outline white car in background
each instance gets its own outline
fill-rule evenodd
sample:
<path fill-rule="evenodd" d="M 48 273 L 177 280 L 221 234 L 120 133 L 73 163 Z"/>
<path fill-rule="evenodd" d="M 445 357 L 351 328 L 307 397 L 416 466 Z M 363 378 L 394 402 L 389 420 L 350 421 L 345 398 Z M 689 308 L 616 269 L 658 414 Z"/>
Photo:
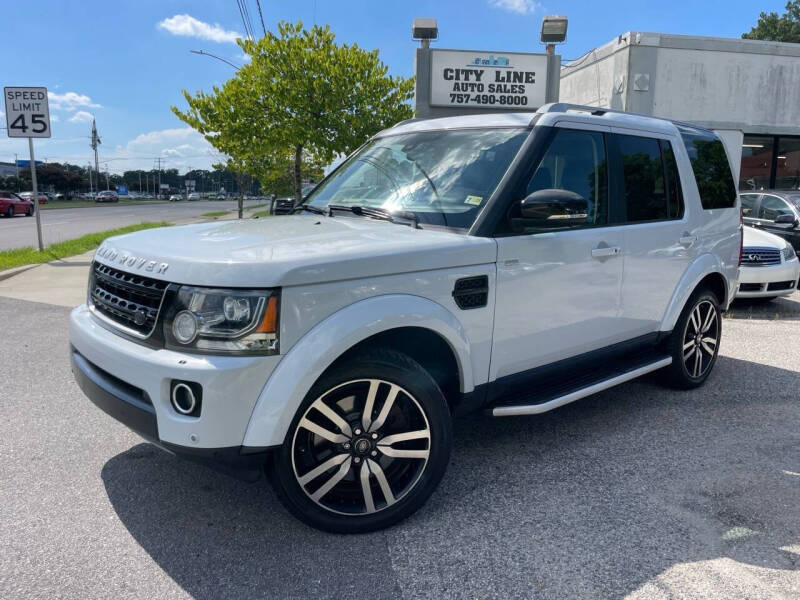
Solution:
<path fill-rule="evenodd" d="M 759 298 L 767 300 L 792 294 L 796 290 L 800 276 L 800 263 L 792 246 L 779 236 L 748 226 L 744 226 L 742 258 L 737 298 Z"/>

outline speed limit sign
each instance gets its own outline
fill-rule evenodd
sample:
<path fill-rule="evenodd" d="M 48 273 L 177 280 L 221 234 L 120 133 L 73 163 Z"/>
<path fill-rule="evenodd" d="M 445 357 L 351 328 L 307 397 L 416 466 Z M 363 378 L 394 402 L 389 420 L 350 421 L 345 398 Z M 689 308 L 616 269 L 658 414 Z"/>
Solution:
<path fill-rule="evenodd" d="M 50 118 L 47 91 L 45 87 L 4 87 L 4 93 L 6 113 L 7 131 L 9 137 L 46 138 L 51 137 Z"/>

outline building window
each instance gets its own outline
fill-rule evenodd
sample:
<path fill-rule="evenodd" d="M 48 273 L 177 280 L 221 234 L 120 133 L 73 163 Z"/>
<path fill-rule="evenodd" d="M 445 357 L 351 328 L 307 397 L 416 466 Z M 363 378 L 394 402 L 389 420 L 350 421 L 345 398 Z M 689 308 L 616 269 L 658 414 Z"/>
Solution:
<path fill-rule="evenodd" d="M 767 189 L 790 190 L 800 189 L 800 137 L 784 136 L 767 136 L 745 135 L 743 142 L 739 187 L 740 191 L 755 191 Z"/>
<path fill-rule="evenodd" d="M 770 136 L 756 136 L 744 135 L 739 186 L 740 191 L 769 189 L 771 184 L 774 138 Z"/>
<path fill-rule="evenodd" d="M 792 189 L 800 189 L 800 138 L 794 138 L 780 137 L 778 140 L 778 148 L 776 166 L 775 182 L 774 187 L 777 189 L 787 190 Z"/>

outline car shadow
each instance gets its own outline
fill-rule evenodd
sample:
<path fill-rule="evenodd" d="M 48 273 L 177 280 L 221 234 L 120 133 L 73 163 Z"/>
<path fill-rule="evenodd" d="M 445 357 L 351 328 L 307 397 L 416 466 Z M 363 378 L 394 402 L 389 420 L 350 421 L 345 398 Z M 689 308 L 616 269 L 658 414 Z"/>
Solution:
<path fill-rule="evenodd" d="M 725 315 L 730 318 L 745 319 L 786 320 L 800 320 L 800 292 L 795 292 L 790 295 L 776 298 L 771 300 L 740 298 L 734 300 Z"/>
<path fill-rule="evenodd" d="M 125 527 L 164 571 L 194 598 L 261 597 L 335 597 L 367 595 L 370 599 L 406 596 L 449 597 L 525 596 L 556 597 L 619 597 L 636 590 L 674 566 L 724 557 L 749 565 L 790 571 L 797 568 L 798 556 L 784 549 L 800 543 L 800 439 L 797 433 L 797 372 L 722 356 L 705 387 L 689 392 L 666 391 L 651 378 L 629 383 L 541 416 L 494 419 L 481 415 L 457 420 L 451 465 L 438 491 L 418 513 L 390 530 L 362 536 L 331 535 L 308 528 L 287 514 L 265 481 L 247 485 L 142 443 L 108 460 L 101 473 L 109 499 Z"/>

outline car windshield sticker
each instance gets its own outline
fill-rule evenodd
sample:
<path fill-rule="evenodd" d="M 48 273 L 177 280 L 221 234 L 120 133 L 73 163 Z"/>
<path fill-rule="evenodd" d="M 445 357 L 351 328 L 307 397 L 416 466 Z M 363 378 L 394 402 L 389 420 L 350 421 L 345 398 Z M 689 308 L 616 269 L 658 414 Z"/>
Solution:
<path fill-rule="evenodd" d="M 477 206 L 481 204 L 482 202 L 482 198 L 481 196 L 471 195 L 467 195 L 466 199 L 465 200 L 465 204 L 475 205 Z"/>

